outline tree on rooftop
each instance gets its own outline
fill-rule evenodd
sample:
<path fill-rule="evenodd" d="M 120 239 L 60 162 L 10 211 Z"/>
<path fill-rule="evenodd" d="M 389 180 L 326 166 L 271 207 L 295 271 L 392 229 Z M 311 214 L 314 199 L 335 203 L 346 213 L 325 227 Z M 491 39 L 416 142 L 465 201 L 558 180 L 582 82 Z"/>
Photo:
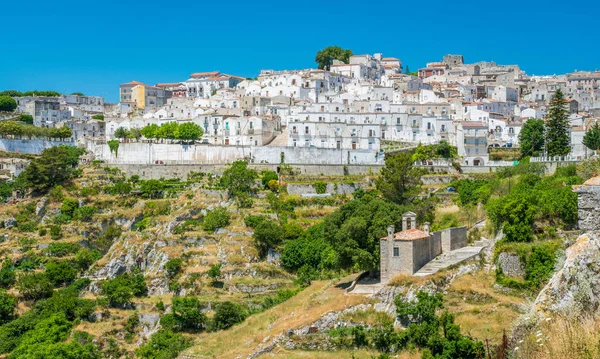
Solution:
<path fill-rule="evenodd" d="M 17 102 L 12 98 L 8 96 L 0 96 L 0 111 L 12 111 L 16 109 L 17 107 Z"/>
<path fill-rule="evenodd" d="M 563 156 L 570 153 L 570 140 L 569 127 L 568 112 L 565 105 L 565 100 L 562 91 L 558 89 L 550 102 L 546 125 L 547 131 L 547 151 L 549 156 Z"/>
<path fill-rule="evenodd" d="M 583 139 L 583 144 L 588 148 L 592 150 L 597 151 L 600 149 L 600 126 L 597 122 L 592 128 L 587 131 Z"/>
<path fill-rule="evenodd" d="M 529 118 L 523 125 L 519 135 L 519 140 L 521 157 L 532 156 L 536 156 L 543 150 L 545 141 L 545 128 L 543 120 L 539 119 Z"/>
<path fill-rule="evenodd" d="M 404 71 L 404 75 L 405 74 L 409 75 L 411 73 L 409 67 L 410 66 L 406 66 Z"/>
<path fill-rule="evenodd" d="M 347 49 L 343 49 L 338 46 L 329 46 L 324 49 L 319 51 L 315 57 L 315 61 L 318 65 L 318 69 L 324 69 L 329 70 L 331 65 L 333 64 L 333 60 L 338 60 L 343 62 L 347 64 L 350 58 L 353 54 L 351 50 Z"/>

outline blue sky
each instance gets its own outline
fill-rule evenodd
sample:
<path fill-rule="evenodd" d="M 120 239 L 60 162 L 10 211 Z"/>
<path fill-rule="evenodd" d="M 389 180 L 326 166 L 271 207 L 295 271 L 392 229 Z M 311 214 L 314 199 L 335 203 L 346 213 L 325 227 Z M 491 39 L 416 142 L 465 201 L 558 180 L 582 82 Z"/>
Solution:
<path fill-rule="evenodd" d="M 0 54 L 0 89 L 33 90 L 54 90 L 67 93 L 76 91 L 103 96 L 110 102 L 118 101 L 118 85 L 135 79 L 149 84 L 183 81 L 193 72 L 218 70 L 222 72 L 247 77 L 256 76 L 261 69 L 288 69 L 313 67 L 315 52 L 329 45 L 338 45 L 358 53 L 382 52 L 386 56 L 398 57 L 413 71 L 431 61 L 439 61 L 445 53 L 463 54 L 467 62 L 490 60 L 503 64 L 518 64 L 530 74 L 559 74 L 576 70 L 594 70 L 600 66 L 599 30 L 596 23 L 600 4 L 590 0 L 575 1 L 576 7 L 555 1 L 523 1 L 507 0 L 503 2 L 471 1 L 453 2 L 434 0 L 424 2 L 382 1 L 370 2 L 349 0 L 311 1 L 170 1 L 109 0 L 101 1 L 29 1 L 4 1 L 0 13 L 0 31 L 4 34 Z"/>

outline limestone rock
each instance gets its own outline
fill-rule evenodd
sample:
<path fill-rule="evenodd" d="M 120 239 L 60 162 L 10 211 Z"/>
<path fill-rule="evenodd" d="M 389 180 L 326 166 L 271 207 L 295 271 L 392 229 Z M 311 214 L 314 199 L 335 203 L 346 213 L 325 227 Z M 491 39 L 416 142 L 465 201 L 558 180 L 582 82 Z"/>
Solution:
<path fill-rule="evenodd" d="M 45 213 L 46 208 L 48 201 L 46 197 L 42 197 L 38 203 L 36 204 L 35 215 L 38 217 L 43 217 Z"/>
<path fill-rule="evenodd" d="M 523 264 L 520 258 L 517 254 L 508 253 L 506 252 L 501 252 L 498 257 L 498 265 L 501 269 L 504 274 L 508 276 L 517 276 L 521 277 L 524 276 L 525 272 Z"/>
<path fill-rule="evenodd" d="M 4 227 L 7 228 L 11 228 L 16 226 L 17 224 L 17 223 L 16 219 L 11 217 L 11 218 L 8 219 L 4 221 Z"/>
<path fill-rule="evenodd" d="M 600 305 L 600 240 L 597 232 L 582 234 L 574 244 L 566 250 L 566 258 L 561 269 L 556 272 L 545 287 L 540 292 L 534 303 L 534 310 L 541 314 L 566 312 L 593 313 L 597 312 Z"/>

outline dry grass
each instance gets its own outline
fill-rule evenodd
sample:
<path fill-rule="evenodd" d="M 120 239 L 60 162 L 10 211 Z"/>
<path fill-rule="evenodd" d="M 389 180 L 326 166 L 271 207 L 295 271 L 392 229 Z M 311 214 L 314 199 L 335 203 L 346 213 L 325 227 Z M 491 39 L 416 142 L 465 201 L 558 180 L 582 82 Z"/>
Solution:
<path fill-rule="evenodd" d="M 517 351 L 519 352 L 521 357 L 533 359 L 565 359 L 569 358 L 586 359 L 593 359 L 600 358 L 600 318 L 571 318 L 560 316 L 542 323 L 540 330 L 529 335 L 524 341 Z"/>
<path fill-rule="evenodd" d="M 428 276 L 423 277 L 406 274 L 399 274 L 394 277 L 388 282 L 388 286 L 409 286 L 413 285 L 418 286 L 422 286 L 428 282 L 433 281 L 435 282 L 441 280 L 445 279 L 448 275 L 447 270 L 441 270 L 436 273 Z"/>
<path fill-rule="evenodd" d="M 374 351 L 362 350 L 358 350 L 350 351 L 346 350 L 326 352 L 327 351 L 313 351 L 287 350 L 279 348 L 261 357 L 267 358 L 284 359 L 343 359 L 347 358 L 364 359 L 368 359 L 377 358 L 380 353 Z M 404 352 L 393 356 L 393 358 L 400 359 L 416 359 L 421 358 L 421 354 L 418 352 Z"/>
<path fill-rule="evenodd" d="M 493 285 L 495 281 L 494 274 L 481 271 L 480 272 L 459 277 L 451 284 L 445 296 L 445 303 L 447 307 L 456 317 L 456 323 L 460 325 L 465 333 L 482 340 L 488 339 L 493 343 L 497 343 L 501 340 L 503 329 L 509 330 L 512 322 L 519 316 L 518 306 L 524 302 L 524 298 L 504 294 L 494 289 Z"/>
<path fill-rule="evenodd" d="M 366 301 L 366 297 L 358 296 L 346 296 L 341 288 L 337 287 L 335 281 L 318 281 L 286 302 L 259 314 L 250 317 L 242 323 L 230 329 L 225 335 L 219 332 L 213 333 L 204 333 L 197 336 L 197 345 L 187 350 L 186 353 L 218 358 L 233 358 L 239 355 L 246 356 L 259 347 L 265 338 L 275 336 L 286 332 L 290 329 L 296 328 L 313 323 L 324 314 L 330 311 L 337 311 Z M 352 278 L 344 278 L 344 283 Z"/>

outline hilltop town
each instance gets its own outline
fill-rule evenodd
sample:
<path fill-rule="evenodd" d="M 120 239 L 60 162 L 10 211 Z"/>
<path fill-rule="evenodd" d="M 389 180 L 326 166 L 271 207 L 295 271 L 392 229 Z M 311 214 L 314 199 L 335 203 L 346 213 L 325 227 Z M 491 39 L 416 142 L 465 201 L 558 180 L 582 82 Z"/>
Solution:
<path fill-rule="evenodd" d="M 254 78 L 245 78 L 214 71 L 191 73 L 188 79 L 167 79 L 171 82 L 152 85 L 131 81 L 119 85 L 119 104 L 108 104 L 101 97 L 78 94 L 49 96 L 15 96 L 17 107 L 16 112 L 32 116 L 36 127 L 70 127 L 72 134 L 61 139 L 82 144 L 97 158 L 111 163 L 146 164 L 186 163 L 223 164 L 245 157 L 253 163 L 280 163 L 283 151 L 288 164 L 382 165 L 385 150 L 446 141 L 457 148 L 461 167 L 510 165 L 517 156 L 511 155 L 520 145 L 520 133 L 529 119 L 547 119 L 549 104 L 557 90 L 562 90 L 568 117 L 569 157 L 581 159 L 592 152 L 583 143 L 584 134 L 595 124 L 600 113 L 598 80 L 600 73 L 580 71 L 562 75 L 528 75 L 516 65 L 501 65 L 494 62 L 466 63 L 462 55 L 448 55 L 412 73 L 398 58 L 378 54 L 352 55 L 341 61 L 332 57 L 314 69 L 292 70 L 263 70 Z M 189 138 L 196 144 L 205 146 L 199 150 L 122 145 L 116 157 L 106 144 L 108 140 L 147 143 L 156 138 L 143 136 L 142 129 L 152 125 L 161 125 L 169 122 L 192 123 L 200 127 L 201 133 Z M 541 157 L 551 155 L 543 146 L 528 154 Z M 173 143 L 176 136 L 165 134 L 160 143 Z M 32 152 L 24 145 L 15 151 Z"/>
<path fill-rule="evenodd" d="M 447 55 L 413 72 L 399 58 L 357 54 L 334 46 L 317 52 L 314 69 L 261 71 L 252 79 L 208 69 L 153 85 L 132 78 L 113 88 L 120 101 L 114 104 L 92 94 L 5 90 L 0 93 L 0 358 L 106 359 L 303 358 L 539 359 L 596 357 L 600 350 L 600 238 L 600 157 L 600 107 L 597 71 L 543 76 L 528 75 L 516 65 L 500 65 L 493 62 L 466 63 L 462 55 Z"/>

